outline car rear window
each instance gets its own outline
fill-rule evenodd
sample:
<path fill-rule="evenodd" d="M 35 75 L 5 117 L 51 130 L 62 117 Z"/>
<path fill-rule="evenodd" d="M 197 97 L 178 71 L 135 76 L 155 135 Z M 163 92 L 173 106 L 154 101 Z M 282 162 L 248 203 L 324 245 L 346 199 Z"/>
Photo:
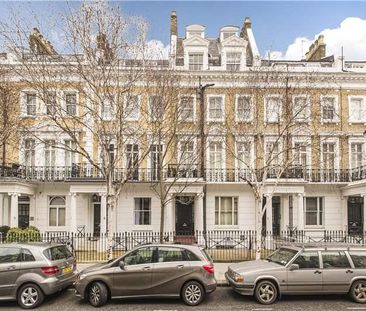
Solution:
<path fill-rule="evenodd" d="M 66 246 L 62 245 L 63 246 L 57 246 L 49 248 L 43 251 L 44 254 L 48 259 L 53 261 L 56 260 L 69 259 L 67 258 L 73 257 L 72 253 L 68 250 Z"/>
<path fill-rule="evenodd" d="M 184 253 L 187 261 L 201 261 L 201 259 L 196 255 L 192 252 L 188 250 L 185 250 Z"/>
<path fill-rule="evenodd" d="M 201 251 L 203 254 L 206 260 L 210 262 L 213 262 L 212 258 L 210 256 L 205 249 L 201 249 Z"/>

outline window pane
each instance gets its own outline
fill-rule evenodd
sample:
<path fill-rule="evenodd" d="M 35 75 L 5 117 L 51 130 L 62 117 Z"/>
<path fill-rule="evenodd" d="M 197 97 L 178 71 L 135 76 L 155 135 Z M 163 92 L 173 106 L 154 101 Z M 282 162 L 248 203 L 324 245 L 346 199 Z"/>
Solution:
<path fill-rule="evenodd" d="M 126 255 L 123 259 L 123 260 L 127 266 L 129 265 L 133 265 L 151 263 L 152 259 L 153 249 L 149 247 L 145 248 L 141 248 L 132 252 L 132 253 Z"/>
<path fill-rule="evenodd" d="M 306 252 L 297 257 L 297 258 L 294 262 L 294 264 L 298 264 L 300 269 L 315 269 L 319 268 L 319 257 L 317 252 Z"/>
<path fill-rule="evenodd" d="M 58 226 L 65 226 L 65 208 L 59 208 L 58 211 Z"/>
<path fill-rule="evenodd" d="M 21 253 L 20 248 L 12 247 L 0 247 L 0 263 L 12 263 L 21 261 Z"/>
<path fill-rule="evenodd" d="M 57 208 L 50 208 L 49 213 L 49 226 L 57 226 Z"/>
<path fill-rule="evenodd" d="M 340 252 L 322 252 L 323 266 L 324 269 L 339 268 L 346 268 L 350 267 L 350 264 L 346 255 L 343 251 L 338 251 Z"/>
<path fill-rule="evenodd" d="M 349 253 L 354 264 L 355 268 L 366 268 L 366 252 L 358 251 L 350 251 Z"/>
<path fill-rule="evenodd" d="M 163 247 L 159 247 L 158 252 L 158 262 L 169 262 L 184 261 L 183 251 L 182 249 L 174 248 Z"/>

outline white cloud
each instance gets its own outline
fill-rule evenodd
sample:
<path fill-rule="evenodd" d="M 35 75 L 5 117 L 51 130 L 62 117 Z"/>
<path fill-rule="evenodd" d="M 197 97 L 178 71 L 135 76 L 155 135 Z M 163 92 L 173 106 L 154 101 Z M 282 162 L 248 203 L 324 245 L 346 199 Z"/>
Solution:
<path fill-rule="evenodd" d="M 156 40 L 151 40 L 146 43 L 146 57 L 149 59 L 159 60 L 162 59 L 168 59 L 169 55 L 170 46 L 168 45 L 165 46 L 162 41 Z"/>
<path fill-rule="evenodd" d="M 313 39 L 309 39 L 304 37 L 299 37 L 295 39 L 293 43 L 288 46 L 286 52 L 276 51 L 270 52 L 271 59 L 299 60 L 303 58 L 309 47 L 320 34 L 324 35 L 324 40 L 326 44 L 326 55 L 329 56 L 331 55 L 340 56 L 342 45 L 343 47 L 343 53 L 346 60 L 366 60 L 366 20 L 354 17 L 348 17 L 341 23 L 339 27 L 331 29 L 325 29 L 315 35 Z M 265 58 L 269 58 L 267 54 Z"/>

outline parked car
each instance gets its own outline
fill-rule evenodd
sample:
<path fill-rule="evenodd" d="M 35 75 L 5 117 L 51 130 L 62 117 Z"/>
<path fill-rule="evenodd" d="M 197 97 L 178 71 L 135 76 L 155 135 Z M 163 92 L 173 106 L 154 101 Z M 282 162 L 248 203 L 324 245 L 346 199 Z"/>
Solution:
<path fill-rule="evenodd" d="M 151 244 L 135 248 L 121 257 L 106 263 L 97 264 L 82 271 L 75 283 L 76 295 L 81 298 L 86 300 L 95 307 L 99 307 L 107 303 L 109 298 L 152 297 L 180 297 L 187 305 L 194 306 L 200 304 L 206 295 L 216 289 L 216 281 L 214 275 L 214 267 L 212 261 L 205 251 L 197 246 L 168 244 Z"/>
<path fill-rule="evenodd" d="M 257 301 L 263 304 L 273 304 L 281 295 L 294 294 L 343 294 L 348 293 L 354 301 L 361 303 L 366 303 L 366 248 L 359 247 L 335 246 L 321 247 L 314 245 L 305 245 L 303 246 L 295 246 L 281 247 L 272 254 L 265 260 L 243 262 L 229 266 L 228 270 L 225 275 L 227 280 L 232 288 L 237 292 L 243 295 L 254 295 Z"/>
<path fill-rule="evenodd" d="M 25 243 L 21 244 L 16 243 L 12 244 L 0 244 L 0 300 L 17 300 L 19 306 L 25 309 L 30 309 L 35 308 L 43 302 L 45 295 L 49 295 L 57 292 L 73 284 L 77 276 L 76 261 L 74 257 L 65 245 L 42 243 Z"/>

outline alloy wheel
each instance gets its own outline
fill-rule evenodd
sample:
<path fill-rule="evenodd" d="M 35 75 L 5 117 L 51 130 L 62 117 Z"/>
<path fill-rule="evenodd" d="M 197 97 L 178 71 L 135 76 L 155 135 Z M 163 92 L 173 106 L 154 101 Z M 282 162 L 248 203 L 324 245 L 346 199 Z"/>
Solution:
<path fill-rule="evenodd" d="M 33 287 L 30 286 L 25 288 L 24 289 L 21 294 L 21 300 L 23 305 L 27 307 L 31 307 L 35 305 L 37 303 L 39 295 L 37 289 L 36 289 Z"/>
<path fill-rule="evenodd" d="M 202 295 L 201 290 L 197 285 L 193 284 L 192 284 L 188 286 L 185 291 L 185 297 L 189 303 L 193 305 L 197 303 L 201 298 Z"/>
<path fill-rule="evenodd" d="M 365 302 L 366 300 L 366 284 L 362 282 L 359 282 L 354 288 L 354 296 L 361 302 Z"/>
<path fill-rule="evenodd" d="M 100 301 L 100 297 L 101 295 L 99 286 L 95 284 L 90 289 L 89 295 L 90 299 L 90 302 L 94 305 L 98 305 L 98 304 Z"/>
<path fill-rule="evenodd" d="M 275 295 L 275 290 L 271 284 L 265 283 L 259 287 L 259 295 L 262 300 L 266 303 L 268 303 L 272 301 Z"/>

